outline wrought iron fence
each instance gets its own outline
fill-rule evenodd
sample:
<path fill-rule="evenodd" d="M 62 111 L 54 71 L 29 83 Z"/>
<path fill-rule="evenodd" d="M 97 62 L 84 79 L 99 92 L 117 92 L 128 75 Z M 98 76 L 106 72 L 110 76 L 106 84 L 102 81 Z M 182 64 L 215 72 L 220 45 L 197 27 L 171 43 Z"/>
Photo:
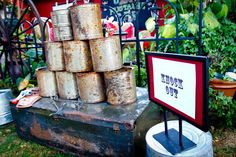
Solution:
<path fill-rule="evenodd" d="M 118 34 L 120 38 L 121 44 L 121 48 L 125 43 L 135 42 L 135 49 L 136 60 L 134 64 L 136 64 L 138 68 L 137 77 L 138 85 L 140 85 L 141 78 L 141 74 L 140 72 L 141 66 L 146 64 L 141 63 L 140 56 L 140 42 L 149 42 L 154 41 L 156 44 L 156 52 L 159 48 L 159 42 L 162 41 L 171 41 L 169 40 L 175 41 L 176 53 L 180 53 L 179 50 L 179 41 L 188 40 L 198 40 L 198 50 L 197 54 L 200 55 L 202 54 L 202 46 L 201 48 L 202 43 L 201 39 L 202 33 L 202 0 L 199 0 L 199 28 L 198 37 L 179 37 L 179 28 L 178 23 L 179 19 L 178 15 L 179 15 L 175 5 L 170 2 L 171 1 L 166 0 L 164 1 L 168 4 L 174 9 L 175 22 L 176 28 L 176 36 L 173 38 L 161 38 L 158 36 L 159 30 L 159 23 L 158 25 L 159 17 L 159 12 L 162 7 L 158 6 L 155 0 L 149 0 L 144 3 L 137 3 L 140 1 L 134 1 L 132 2 L 136 9 L 133 9 L 127 14 L 119 16 L 115 9 L 107 5 L 102 5 L 101 7 L 103 11 L 105 9 L 110 11 L 115 18 L 118 23 Z M 1 60 L 0 65 L 0 79 L 5 79 L 8 74 L 9 74 L 14 82 L 19 75 L 17 75 L 13 65 L 17 63 L 14 63 L 13 52 L 15 50 L 18 54 L 17 58 L 21 61 L 19 63 L 22 63 L 20 67 L 21 75 L 25 74 L 24 73 L 24 67 L 27 67 L 29 72 L 32 73 L 32 57 L 35 61 L 39 61 L 40 55 L 42 60 L 45 61 L 45 52 L 44 48 L 43 43 L 45 39 L 45 31 L 47 23 L 50 18 L 49 18 L 43 23 L 42 36 L 43 41 L 38 41 L 35 34 L 34 27 L 39 24 L 38 22 L 34 23 L 24 20 L 20 19 L 19 25 L 23 28 L 26 23 L 30 26 L 22 31 L 18 30 L 16 34 L 12 34 L 14 40 L 10 42 L 7 50 L 1 45 L 1 50 L 0 56 Z M 139 39 L 139 25 L 141 16 L 140 13 L 145 6 L 148 10 L 155 19 L 155 38 L 151 38 Z M 128 14 L 132 14 L 134 22 L 135 38 L 133 39 L 122 39 L 122 32 L 121 28 Z M 34 50 L 35 54 L 29 56 L 27 63 L 24 63 L 26 60 L 21 58 L 21 52 L 26 52 L 30 50 Z M 19 37 L 24 34 L 31 29 L 32 31 L 30 34 L 25 36 L 23 40 Z M 9 57 L 5 52 L 10 50 Z M 4 20 L 1 18 L 0 20 L 3 25 Z M 13 16 L 12 14 L 10 21 L 12 22 Z M 9 63 L 7 58 L 10 58 L 10 66 Z M 31 5 L 31 0 L 28 0 Z M 24 17 L 25 12 L 23 12 Z M 1 38 L 2 40 L 5 38 Z M 4 59 L 4 63 L 2 62 Z M 4 58 L 5 53 L 5 60 Z"/>
<path fill-rule="evenodd" d="M 0 18 L 0 79 L 4 80 L 5 79 L 10 77 L 14 83 L 18 77 L 24 77 L 28 73 L 32 73 L 32 60 L 39 61 L 39 57 L 42 52 L 44 37 L 36 38 L 35 28 L 37 25 L 40 29 L 41 34 L 42 32 L 42 23 L 38 12 L 34 4 L 31 0 L 24 0 L 24 8 L 20 8 L 16 6 L 18 0 L 13 0 L 11 4 L 6 4 L 6 1 L 4 1 L 2 11 Z M 30 9 L 32 13 L 38 20 L 37 22 L 26 21 L 26 16 Z M 17 14 L 17 10 L 20 11 L 20 14 Z"/>
<path fill-rule="evenodd" d="M 112 13 L 112 14 L 116 19 L 118 23 L 120 39 L 121 41 L 121 45 L 131 42 L 135 42 L 136 48 L 136 60 L 135 64 L 137 65 L 138 69 L 138 78 L 137 76 L 138 83 L 136 84 L 140 85 L 141 77 L 140 70 L 141 66 L 140 57 L 140 42 L 151 41 L 155 41 L 156 43 L 156 51 L 158 51 L 159 47 L 159 41 L 169 41 L 171 40 L 176 42 L 176 53 L 180 53 L 179 50 L 179 41 L 184 40 L 197 40 L 198 42 L 198 50 L 197 54 L 202 56 L 202 4 L 202 0 L 199 1 L 199 27 L 198 38 L 194 37 L 180 37 L 179 34 L 179 22 L 178 24 L 179 19 L 178 12 L 175 5 L 170 2 L 169 0 L 165 0 L 165 2 L 169 4 L 174 10 L 175 21 L 176 29 L 176 36 L 173 38 L 159 38 L 159 23 L 158 25 L 159 17 L 159 11 L 162 7 L 158 6 L 155 0 L 148 0 L 143 4 L 136 1 L 133 2 L 135 9 L 131 10 L 130 13 L 135 14 L 134 22 L 135 30 L 135 39 L 122 39 L 122 35 L 121 28 L 124 21 L 124 17 L 127 15 L 124 15 L 120 17 L 119 16 L 114 8 L 111 7 L 106 5 L 102 5 L 103 10 L 104 9 L 109 9 Z M 148 8 L 148 9 L 155 18 L 155 38 L 150 38 L 140 39 L 139 36 L 139 28 L 140 12 L 144 7 Z"/>

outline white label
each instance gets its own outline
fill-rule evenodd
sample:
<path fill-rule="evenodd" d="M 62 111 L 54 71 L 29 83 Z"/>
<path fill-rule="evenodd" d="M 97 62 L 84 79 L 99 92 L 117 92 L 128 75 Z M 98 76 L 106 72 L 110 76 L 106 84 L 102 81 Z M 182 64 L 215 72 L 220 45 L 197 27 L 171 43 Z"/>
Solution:
<path fill-rule="evenodd" d="M 152 58 L 153 63 L 154 85 L 154 97 L 158 99 L 176 109 L 184 113 L 194 119 L 196 118 L 196 114 L 195 116 L 196 110 L 196 68 L 195 64 L 185 63 L 176 61 L 172 61 L 164 59 Z"/>

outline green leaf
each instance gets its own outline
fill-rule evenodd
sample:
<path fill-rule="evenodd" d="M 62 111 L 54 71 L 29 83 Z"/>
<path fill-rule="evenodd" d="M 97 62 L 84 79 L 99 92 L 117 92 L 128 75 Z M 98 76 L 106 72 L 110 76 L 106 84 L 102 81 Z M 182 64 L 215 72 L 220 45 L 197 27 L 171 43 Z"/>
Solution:
<path fill-rule="evenodd" d="M 29 73 L 26 77 L 19 82 L 18 89 L 20 91 L 24 89 L 28 86 L 30 78 L 31 78 L 31 76 Z"/>
<path fill-rule="evenodd" d="M 187 21 L 189 18 L 191 16 L 187 13 L 185 14 L 180 14 L 180 17 L 185 20 Z"/>
<path fill-rule="evenodd" d="M 150 32 L 153 32 L 155 30 L 155 26 L 156 22 L 155 24 L 155 18 L 151 17 L 150 18 L 149 17 L 145 23 L 146 29 L 147 30 Z"/>
<path fill-rule="evenodd" d="M 195 23 L 188 23 L 187 26 L 189 31 L 194 35 L 199 31 L 199 25 Z"/>
<path fill-rule="evenodd" d="M 232 6 L 233 0 L 231 3 L 231 0 L 224 0 L 226 5 L 228 6 L 229 10 L 233 9 Z"/>
<path fill-rule="evenodd" d="M 25 56 L 29 57 L 30 58 L 35 58 L 36 57 L 36 53 L 35 49 L 29 49 L 26 53 L 25 51 Z"/>
<path fill-rule="evenodd" d="M 204 25 L 208 28 L 210 29 L 214 29 L 218 27 L 220 27 L 220 23 L 218 21 L 215 16 L 210 9 L 204 14 L 203 21 Z"/>
<path fill-rule="evenodd" d="M 174 3 L 176 3 L 177 0 L 169 0 L 169 2 Z"/>
<path fill-rule="evenodd" d="M 220 12 L 217 13 L 216 16 L 219 20 L 220 19 L 227 17 L 228 13 L 228 6 L 225 4 L 223 4 Z"/>
<path fill-rule="evenodd" d="M 168 24 L 163 26 L 163 31 L 161 35 L 163 36 L 161 37 L 167 38 L 171 38 L 175 37 L 176 33 L 176 29 L 175 25 Z"/>
<path fill-rule="evenodd" d="M 216 14 L 221 11 L 222 7 L 221 3 L 219 2 L 212 2 L 214 3 L 210 3 L 210 7 L 213 13 Z"/>
<path fill-rule="evenodd" d="M 129 55 L 129 51 L 128 48 L 124 48 L 122 52 L 123 56 L 123 62 L 129 61 L 129 57 L 128 59 Z"/>

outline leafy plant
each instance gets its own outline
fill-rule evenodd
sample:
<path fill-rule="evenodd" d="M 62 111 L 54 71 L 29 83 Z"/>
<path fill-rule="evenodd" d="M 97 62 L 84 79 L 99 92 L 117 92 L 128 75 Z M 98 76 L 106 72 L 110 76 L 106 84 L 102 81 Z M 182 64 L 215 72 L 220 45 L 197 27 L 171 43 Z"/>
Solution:
<path fill-rule="evenodd" d="M 236 101 L 231 97 L 224 96 L 222 92 L 218 92 L 210 88 L 209 91 L 209 110 L 214 113 L 215 113 L 214 116 L 215 116 L 223 122 L 224 125 L 225 123 L 227 127 L 234 127 L 236 119 Z"/>
<path fill-rule="evenodd" d="M 209 29 L 203 28 L 203 33 L 202 37 L 203 45 L 203 52 L 207 55 L 208 55 L 211 60 L 210 64 L 211 72 L 214 73 L 219 73 L 223 74 L 229 70 L 231 68 L 235 67 L 236 57 L 236 46 L 235 42 L 236 38 L 236 24 L 231 22 L 230 21 L 225 19 L 226 20 L 223 20 L 221 24 L 222 26 L 219 28 L 209 31 Z"/>
<path fill-rule="evenodd" d="M 29 49 L 28 51 L 23 54 L 22 58 L 23 58 L 29 61 L 29 64 L 32 66 L 27 68 L 27 66 L 23 67 L 23 71 L 25 75 L 22 77 L 18 77 L 16 83 L 17 86 L 19 91 L 24 89 L 28 87 L 34 87 L 37 83 L 37 81 L 35 79 L 36 75 L 35 73 L 37 68 L 41 67 L 46 66 L 46 63 L 43 61 L 42 56 L 42 51 L 38 50 L 38 59 L 36 56 L 36 50 L 34 49 Z"/>
<path fill-rule="evenodd" d="M 6 78 L 8 79 L 2 80 L 0 78 L 0 89 L 5 89 L 10 88 L 15 96 L 16 94 L 17 96 L 18 92 L 16 84 L 12 83 L 13 82 L 9 79 L 11 78 Z"/>
<path fill-rule="evenodd" d="M 138 80 L 139 79 L 136 79 L 136 84 L 140 83 L 139 84 L 139 86 L 142 87 L 147 87 L 147 78 L 146 69 L 141 67 L 140 70 L 140 76 L 141 78 L 139 83 Z M 135 74 L 136 78 L 138 78 L 138 69 L 137 65 L 134 66 L 135 70 Z"/>

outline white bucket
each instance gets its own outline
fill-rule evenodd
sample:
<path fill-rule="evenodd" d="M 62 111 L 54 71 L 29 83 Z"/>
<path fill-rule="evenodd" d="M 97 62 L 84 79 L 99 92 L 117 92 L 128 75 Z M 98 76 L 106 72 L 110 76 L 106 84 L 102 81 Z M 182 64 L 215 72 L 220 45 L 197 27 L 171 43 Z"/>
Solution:
<path fill-rule="evenodd" d="M 11 89 L 0 89 L 0 125 L 3 125 L 13 121 L 12 115 L 10 109 L 10 99 L 14 98 L 13 97 Z"/>
<path fill-rule="evenodd" d="M 158 141 L 153 138 L 153 135 L 163 132 L 165 127 L 164 126 L 164 122 L 158 124 L 149 129 L 146 135 L 146 156 L 149 157 L 170 157 L 174 156 L 179 157 L 213 157 L 212 136 L 210 132 L 204 132 L 192 125 L 184 121 L 183 122 L 183 135 L 185 136 L 196 144 L 197 144 L 197 146 L 189 150 L 181 152 L 181 153 L 174 155 L 173 155 L 164 148 Z M 168 129 L 175 128 L 178 132 L 179 128 L 179 122 L 176 120 L 172 121 L 168 121 Z"/>

